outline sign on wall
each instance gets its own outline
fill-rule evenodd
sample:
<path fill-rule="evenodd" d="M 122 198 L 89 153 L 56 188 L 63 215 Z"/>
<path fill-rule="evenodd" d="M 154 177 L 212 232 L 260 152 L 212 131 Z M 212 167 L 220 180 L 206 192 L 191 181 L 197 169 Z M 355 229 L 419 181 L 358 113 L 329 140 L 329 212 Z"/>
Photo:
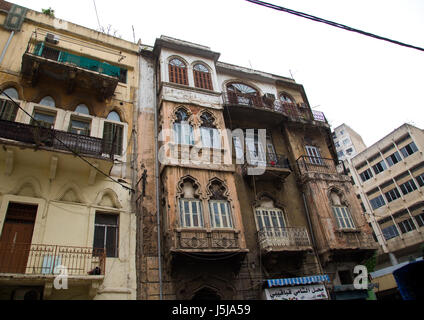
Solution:
<path fill-rule="evenodd" d="M 266 300 L 319 300 L 328 299 L 327 291 L 324 284 L 312 284 L 314 285 L 309 285 L 290 287 L 282 287 L 265 289 Z"/>

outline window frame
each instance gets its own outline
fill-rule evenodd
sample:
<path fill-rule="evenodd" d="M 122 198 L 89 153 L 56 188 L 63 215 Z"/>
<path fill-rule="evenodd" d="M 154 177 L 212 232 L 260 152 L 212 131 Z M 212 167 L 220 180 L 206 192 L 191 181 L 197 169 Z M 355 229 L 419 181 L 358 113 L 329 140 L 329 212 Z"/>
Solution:
<path fill-rule="evenodd" d="M 205 223 L 203 215 L 203 212 L 202 201 L 196 198 L 180 198 L 178 202 L 179 202 L 179 217 L 180 227 L 183 228 L 203 228 L 205 227 Z M 198 217 L 198 226 L 194 225 L 194 221 L 193 216 L 195 215 L 199 216 Z M 183 208 L 185 209 L 184 202 L 188 202 L 188 207 L 189 211 L 187 214 Z M 198 214 L 193 214 L 193 204 L 196 203 L 197 213 Z M 188 215 L 190 221 L 190 225 L 186 225 L 187 220 L 186 219 Z"/>
<path fill-rule="evenodd" d="M 197 88 L 199 88 L 209 90 L 213 90 L 212 77 L 211 73 L 208 67 L 207 67 L 202 63 L 196 63 L 193 67 L 193 76 L 196 89 Z M 202 66 L 208 71 L 202 71 L 194 69 L 199 65 Z"/>
<path fill-rule="evenodd" d="M 116 121 L 105 120 L 103 123 L 102 144 L 103 142 L 103 153 L 108 154 L 114 153 L 113 154 L 113 155 L 122 156 L 124 152 L 123 148 L 124 144 L 125 127 L 122 123 L 114 122 Z M 113 128 L 120 128 L 121 132 L 121 138 L 120 140 L 118 135 L 117 139 L 119 144 L 113 144 L 113 140 L 114 138 L 107 140 L 105 136 L 106 133 L 105 130 L 108 125 L 112 126 L 112 133 L 114 130 Z M 112 150 L 112 146 L 114 146 L 114 150 Z M 112 134 L 113 136 L 116 134 Z M 119 135 L 119 131 L 118 134 Z"/>
<path fill-rule="evenodd" d="M 411 179 L 405 182 L 400 185 L 399 184 L 399 188 L 401 189 L 403 195 L 406 195 L 412 192 L 417 190 L 418 188 L 415 183 L 413 179 Z"/>
<path fill-rule="evenodd" d="M 386 203 L 383 196 L 382 195 L 378 195 L 378 196 L 373 198 L 369 200 L 371 206 L 373 210 L 375 210 L 386 205 Z M 374 206 L 374 202 L 375 204 L 377 199 L 379 199 L 378 203 L 376 203 L 380 206 Z"/>
<path fill-rule="evenodd" d="M 336 221 L 338 231 L 339 230 L 356 230 L 356 226 L 350 211 L 347 206 L 338 206 L 332 205 L 332 209 L 334 217 Z"/>
<path fill-rule="evenodd" d="M 234 227 L 231 208 L 230 202 L 227 200 L 215 200 L 211 199 L 213 200 L 209 200 L 209 204 L 210 220 L 211 228 L 218 229 L 233 229 Z M 227 219 L 227 225 L 229 226 L 224 226 L 223 222 L 224 220 L 223 219 L 222 204 L 224 204 L 224 210 L 226 210 L 225 215 Z M 218 212 L 217 212 L 213 209 L 213 205 L 217 203 Z M 218 226 L 217 227 L 216 220 L 216 216 L 217 218 L 218 216 L 220 225 Z"/>
<path fill-rule="evenodd" d="M 120 219 L 120 215 L 116 213 L 95 212 L 95 216 L 94 225 L 93 244 L 93 248 L 97 248 L 94 243 L 96 238 L 96 227 L 101 227 L 105 228 L 103 236 L 104 236 L 103 243 L 104 247 L 99 249 L 104 249 L 105 251 L 105 256 L 108 258 L 119 258 L 119 237 Z M 108 255 L 107 244 L 107 238 L 108 232 L 107 232 L 109 228 L 113 228 L 114 231 L 115 229 L 115 240 L 114 255 L 110 256 Z M 102 223 L 96 223 L 96 217 L 99 216 L 112 216 L 116 219 L 116 223 L 115 225 L 111 225 Z"/>
<path fill-rule="evenodd" d="M 169 82 L 175 83 L 183 85 L 188 85 L 188 75 L 187 68 L 188 70 L 187 64 L 181 58 L 177 57 L 172 57 L 168 62 L 168 70 Z M 178 60 L 184 66 L 180 66 L 174 65 L 171 63 L 176 60 Z"/>

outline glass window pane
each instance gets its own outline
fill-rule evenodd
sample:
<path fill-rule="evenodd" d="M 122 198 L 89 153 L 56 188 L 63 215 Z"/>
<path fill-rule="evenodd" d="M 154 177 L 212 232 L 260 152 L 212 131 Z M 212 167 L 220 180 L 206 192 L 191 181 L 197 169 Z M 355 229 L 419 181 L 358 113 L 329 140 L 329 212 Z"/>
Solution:
<path fill-rule="evenodd" d="M 107 227 L 106 244 L 106 253 L 107 257 L 117 257 L 117 227 Z"/>

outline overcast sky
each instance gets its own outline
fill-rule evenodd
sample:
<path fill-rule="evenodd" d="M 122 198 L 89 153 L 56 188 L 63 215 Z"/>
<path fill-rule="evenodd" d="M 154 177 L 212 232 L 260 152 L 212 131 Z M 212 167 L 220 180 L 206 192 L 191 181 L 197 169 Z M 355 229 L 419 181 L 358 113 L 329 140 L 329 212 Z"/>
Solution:
<path fill-rule="evenodd" d="M 220 61 L 234 64 L 293 78 L 304 86 L 312 109 L 323 111 L 333 128 L 345 122 L 362 136 L 368 147 L 407 121 L 424 130 L 424 52 L 399 46 L 263 7 L 241 0 L 154 0 L 150 1 L 118 0 L 96 0 L 100 23 L 104 27 L 111 25 L 123 39 L 133 41 L 133 25 L 136 41 L 140 38 L 143 44 L 153 45 L 156 38 L 165 35 L 208 46 L 213 50 L 221 53 Z M 310 14 L 382 36 L 424 48 L 424 0 L 268 0 L 268 2 Z M 15 0 L 14 3 L 39 11 L 49 7 L 55 10 L 55 17 L 94 29 L 100 29 L 92 0 L 59 1 L 55 0 Z"/>

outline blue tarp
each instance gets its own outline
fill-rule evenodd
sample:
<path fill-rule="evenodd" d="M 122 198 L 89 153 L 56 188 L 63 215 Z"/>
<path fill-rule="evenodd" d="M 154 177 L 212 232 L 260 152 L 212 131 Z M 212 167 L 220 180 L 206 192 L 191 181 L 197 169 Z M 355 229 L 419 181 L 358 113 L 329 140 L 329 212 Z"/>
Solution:
<path fill-rule="evenodd" d="M 398 288 L 403 300 L 419 300 L 424 299 L 424 261 L 422 260 L 420 261 L 412 262 L 392 272 L 396 281 Z"/>

